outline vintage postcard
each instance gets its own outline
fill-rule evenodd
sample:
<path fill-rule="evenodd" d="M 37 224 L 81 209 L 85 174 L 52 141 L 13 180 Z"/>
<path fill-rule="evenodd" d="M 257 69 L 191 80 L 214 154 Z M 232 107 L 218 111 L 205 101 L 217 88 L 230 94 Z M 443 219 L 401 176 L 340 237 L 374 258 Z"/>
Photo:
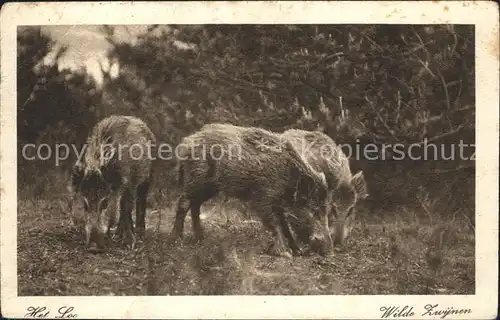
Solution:
<path fill-rule="evenodd" d="M 1 195 L 1 317 L 10 318 L 151 319 L 495 319 L 498 313 L 499 11 L 496 2 L 478 1 L 199 2 L 7 3 L 1 8 Z"/>

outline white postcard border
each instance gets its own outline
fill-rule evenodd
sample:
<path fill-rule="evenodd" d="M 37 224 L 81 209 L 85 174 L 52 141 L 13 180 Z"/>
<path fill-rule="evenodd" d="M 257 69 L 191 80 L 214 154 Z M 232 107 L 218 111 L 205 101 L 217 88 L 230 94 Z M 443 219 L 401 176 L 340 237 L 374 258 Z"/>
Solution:
<path fill-rule="evenodd" d="M 1 165 L 0 169 L 1 189 L 1 311 L 5 317 L 24 317 L 29 306 L 46 306 L 55 313 L 61 306 L 73 306 L 79 318 L 148 318 L 152 319 L 235 318 L 241 319 L 328 318 L 359 319 L 364 318 L 381 318 L 380 307 L 386 305 L 412 305 L 421 310 L 428 303 L 472 309 L 474 313 L 461 316 L 448 316 L 447 319 L 494 318 L 497 313 L 498 249 L 498 186 L 499 82 L 498 5 L 493 2 L 448 1 L 442 2 L 338 2 L 141 2 L 89 3 L 8 3 L 2 7 L 1 16 Z M 476 228 L 476 295 L 442 295 L 436 296 L 392 295 L 322 296 L 179 296 L 78 297 L 17 297 L 17 227 L 16 130 L 16 29 L 18 25 L 129 24 L 200 24 L 204 23 L 259 23 L 316 24 L 320 23 L 339 24 L 393 23 L 400 24 L 431 24 L 435 23 L 474 24 L 476 39 Z M 422 318 L 417 313 L 412 319 Z"/>

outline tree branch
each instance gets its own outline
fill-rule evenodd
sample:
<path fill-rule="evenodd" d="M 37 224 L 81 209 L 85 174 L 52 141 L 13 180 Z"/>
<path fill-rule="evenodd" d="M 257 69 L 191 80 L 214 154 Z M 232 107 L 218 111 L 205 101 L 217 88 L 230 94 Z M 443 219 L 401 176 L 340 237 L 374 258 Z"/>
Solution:
<path fill-rule="evenodd" d="M 394 133 L 387 124 L 386 122 L 380 114 L 372 104 L 372 103 L 365 94 L 365 97 L 364 97 L 370 107 L 375 113 L 381 122 L 388 133 L 397 141 L 401 141 Z"/>
<path fill-rule="evenodd" d="M 447 86 L 446 81 L 445 81 L 443 76 L 439 68 L 437 68 L 437 72 L 438 74 L 444 89 L 445 93 L 446 100 L 447 110 L 450 110 L 451 109 L 449 95 Z"/>
<path fill-rule="evenodd" d="M 435 141 L 443 139 L 457 134 L 461 132 L 464 127 L 464 125 L 460 125 L 457 129 L 438 135 L 424 141 L 422 141 L 418 143 L 414 143 L 414 145 L 418 145 L 419 146 L 424 144 L 427 143 L 435 142 Z"/>
<path fill-rule="evenodd" d="M 470 170 L 475 169 L 475 165 L 468 165 L 464 166 L 459 166 L 455 168 L 449 169 L 435 169 L 430 172 L 436 174 L 452 173 L 462 171 L 466 171 Z"/>

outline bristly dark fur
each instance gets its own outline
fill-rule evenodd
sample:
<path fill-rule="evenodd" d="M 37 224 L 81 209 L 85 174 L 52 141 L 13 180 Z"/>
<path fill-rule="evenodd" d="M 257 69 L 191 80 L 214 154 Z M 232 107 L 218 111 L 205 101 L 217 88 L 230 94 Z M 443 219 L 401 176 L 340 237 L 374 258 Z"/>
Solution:
<path fill-rule="evenodd" d="M 135 200 L 137 221 L 136 226 L 142 233 L 145 228 L 145 208 L 148 191 L 152 176 L 152 159 L 147 158 L 146 148 L 156 145 L 156 140 L 152 132 L 143 121 L 136 117 L 124 116 L 110 116 L 100 121 L 92 130 L 87 140 L 87 145 L 82 159 L 78 160 L 73 169 L 71 183 L 73 190 L 82 194 L 89 203 L 90 224 L 87 229 L 100 230 L 97 225 L 102 225 L 102 218 L 114 222 L 114 217 L 119 216 L 121 226 L 124 230 L 126 241 L 133 246 L 134 240 L 132 229 L 131 211 Z M 143 149 L 143 156 L 140 160 L 136 155 L 132 156 L 128 148 L 133 145 L 140 145 Z M 105 198 L 109 204 L 106 209 L 102 209 L 104 213 L 100 212 L 98 205 Z M 119 207 L 121 211 L 119 214 L 111 212 Z"/>
<path fill-rule="evenodd" d="M 324 213 L 327 186 L 323 176 L 317 172 L 304 160 L 291 143 L 281 139 L 279 134 L 253 127 L 242 127 L 225 124 L 211 124 L 203 126 L 201 130 L 183 139 L 179 145 L 178 180 L 182 188 L 181 195 L 178 204 L 174 234 L 182 237 L 184 217 L 190 208 L 196 237 L 201 238 L 201 230 L 199 226 L 199 206 L 221 191 L 225 196 L 247 201 L 253 211 L 258 214 L 265 224 L 274 234 L 283 233 L 290 243 L 294 241 L 286 234 L 288 233 L 285 213 L 296 207 L 306 207 L 310 210 L 298 210 L 305 214 L 313 214 L 319 217 Z M 220 157 L 210 152 L 214 146 L 221 147 L 226 153 Z"/>
<path fill-rule="evenodd" d="M 304 153 L 304 158 L 316 171 L 324 173 L 331 194 L 329 206 L 329 219 L 331 226 L 331 233 L 335 238 L 337 243 L 342 243 L 348 234 L 347 229 L 349 229 L 355 215 L 355 207 L 358 200 L 367 197 L 366 184 L 361 171 L 353 176 L 351 172 L 348 159 L 339 146 L 329 137 L 322 132 L 291 129 L 284 132 L 282 136 L 289 141 L 294 144 L 297 150 L 302 150 Z M 293 220 L 292 226 L 298 233 L 311 231 L 300 226 L 305 222 Z M 308 235 L 304 235 L 300 237 L 306 239 Z"/>

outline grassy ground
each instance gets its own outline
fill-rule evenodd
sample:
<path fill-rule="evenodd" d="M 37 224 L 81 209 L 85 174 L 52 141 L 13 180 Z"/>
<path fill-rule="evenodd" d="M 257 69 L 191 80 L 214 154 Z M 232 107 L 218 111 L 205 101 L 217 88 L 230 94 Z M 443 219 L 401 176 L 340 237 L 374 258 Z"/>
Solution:
<path fill-rule="evenodd" d="M 305 294 L 475 294 L 474 231 L 466 221 L 434 221 L 432 225 L 409 217 L 405 220 L 399 211 L 384 218 L 365 215 L 360 216 L 345 248 L 328 259 L 319 256 L 295 257 L 291 259 L 269 256 L 264 253 L 272 239 L 260 224 L 238 213 L 236 207 L 208 206 L 202 209 L 206 217 L 202 222 L 207 237 L 202 244 L 190 243 L 191 222 L 186 218 L 187 238 L 181 243 L 173 246 L 165 241 L 171 229 L 173 210 L 169 208 L 149 213 L 147 220 L 147 237 L 145 243 L 133 251 L 128 251 L 117 246 L 104 254 L 94 254 L 84 251 L 83 234 L 75 227 L 64 201 L 55 200 L 20 200 L 18 208 L 18 294 L 23 296 L 42 295 L 176 295 L 243 294 L 265 295 L 286 294 L 296 295 Z"/>

